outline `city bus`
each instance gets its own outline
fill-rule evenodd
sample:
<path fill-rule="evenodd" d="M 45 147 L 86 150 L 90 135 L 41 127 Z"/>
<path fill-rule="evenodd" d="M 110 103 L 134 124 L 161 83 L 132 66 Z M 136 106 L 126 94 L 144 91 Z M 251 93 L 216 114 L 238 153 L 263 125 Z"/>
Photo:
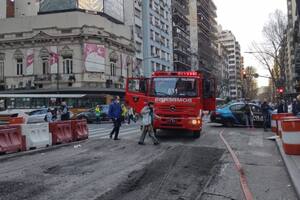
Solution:
<path fill-rule="evenodd" d="M 75 113 L 85 111 L 88 109 L 93 108 L 98 104 L 101 105 L 106 104 L 110 102 L 112 98 L 110 95 L 101 94 L 97 95 L 93 94 L 0 94 L 0 111 L 13 110 L 17 110 L 15 111 L 21 110 L 28 111 L 42 108 L 55 107 L 60 106 L 62 101 L 65 101 L 70 108 Z"/>

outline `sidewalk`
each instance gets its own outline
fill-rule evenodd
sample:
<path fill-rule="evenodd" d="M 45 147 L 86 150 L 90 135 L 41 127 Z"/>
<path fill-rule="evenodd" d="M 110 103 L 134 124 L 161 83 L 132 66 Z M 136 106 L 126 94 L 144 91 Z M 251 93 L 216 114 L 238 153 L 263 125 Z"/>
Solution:
<path fill-rule="evenodd" d="M 283 148 L 282 141 L 280 138 L 277 138 L 276 141 L 278 148 L 286 166 L 288 172 L 293 184 L 298 197 L 300 200 L 300 156 L 296 156 L 286 155 Z"/>

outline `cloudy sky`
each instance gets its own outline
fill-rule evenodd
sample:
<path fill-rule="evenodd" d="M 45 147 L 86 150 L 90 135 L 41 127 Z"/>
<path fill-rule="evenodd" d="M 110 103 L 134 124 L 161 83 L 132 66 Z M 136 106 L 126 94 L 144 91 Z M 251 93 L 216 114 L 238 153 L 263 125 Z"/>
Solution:
<path fill-rule="evenodd" d="M 270 12 L 271 13 L 278 9 L 282 10 L 285 14 L 287 11 L 287 5 L 286 0 L 214 0 L 217 7 L 218 23 L 222 25 L 223 29 L 228 29 L 232 31 L 241 45 L 242 56 L 243 55 L 245 59 L 245 66 L 255 66 L 261 75 L 268 75 L 268 73 L 263 66 L 260 65 L 253 57 L 253 55 L 242 53 L 250 50 L 252 41 L 256 41 L 258 42 L 263 40 L 262 31 L 264 25 L 268 20 Z M 262 78 L 258 79 L 259 86 L 263 86 L 268 84 L 268 79 Z"/>

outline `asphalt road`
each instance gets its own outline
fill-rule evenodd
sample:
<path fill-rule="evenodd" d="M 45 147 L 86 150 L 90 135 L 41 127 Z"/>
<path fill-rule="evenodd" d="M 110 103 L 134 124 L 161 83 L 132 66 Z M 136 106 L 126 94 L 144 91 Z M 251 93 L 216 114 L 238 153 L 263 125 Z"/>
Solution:
<path fill-rule="evenodd" d="M 118 200 L 140 200 L 144 199 L 171 200 L 194 200 L 204 199 L 213 200 L 244 199 L 239 181 L 239 177 L 231 157 L 218 134 L 224 127 L 213 124 L 206 124 L 201 138 L 195 140 L 190 133 L 181 131 L 160 131 L 158 134 L 161 145 L 157 146 L 152 145 L 148 137 L 145 146 L 136 145 L 140 135 L 139 124 L 123 125 L 120 132 L 121 141 L 114 141 L 107 138 L 112 127 L 112 124 L 89 124 L 90 140 L 77 145 L 71 145 L 32 154 L 8 158 L 0 156 L 0 199 L 7 200 L 63 199 Z M 268 200 L 296 200 L 297 198 L 274 141 L 265 139 L 273 134 L 259 129 L 231 128 L 225 128 L 224 136 L 238 156 L 244 168 L 250 189 L 255 199 Z"/>

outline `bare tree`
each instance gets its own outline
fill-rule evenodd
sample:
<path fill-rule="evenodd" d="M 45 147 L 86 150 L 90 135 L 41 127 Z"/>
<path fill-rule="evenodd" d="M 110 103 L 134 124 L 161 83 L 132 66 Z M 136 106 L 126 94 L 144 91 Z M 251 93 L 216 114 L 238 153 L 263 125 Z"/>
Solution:
<path fill-rule="evenodd" d="M 257 98 L 257 94 L 258 90 L 257 83 L 256 79 L 253 76 L 253 74 L 256 74 L 256 69 L 253 67 L 247 67 L 245 70 L 246 74 L 246 78 L 243 81 L 243 85 L 245 94 L 245 98 L 251 99 L 255 99 Z"/>
<path fill-rule="evenodd" d="M 275 12 L 271 14 L 268 22 L 264 26 L 263 31 L 264 38 L 264 42 L 262 43 L 253 42 L 252 47 L 252 52 L 254 56 L 268 71 L 273 82 L 275 87 L 284 86 L 285 81 L 285 77 L 284 58 L 285 51 L 282 51 L 286 42 L 285 32 L 287 27 L 287 19 L 284 13 L 280 10 L 276 10 Z M 274 70 L 274 67 L 278 68 L 278 70 Z"/>

